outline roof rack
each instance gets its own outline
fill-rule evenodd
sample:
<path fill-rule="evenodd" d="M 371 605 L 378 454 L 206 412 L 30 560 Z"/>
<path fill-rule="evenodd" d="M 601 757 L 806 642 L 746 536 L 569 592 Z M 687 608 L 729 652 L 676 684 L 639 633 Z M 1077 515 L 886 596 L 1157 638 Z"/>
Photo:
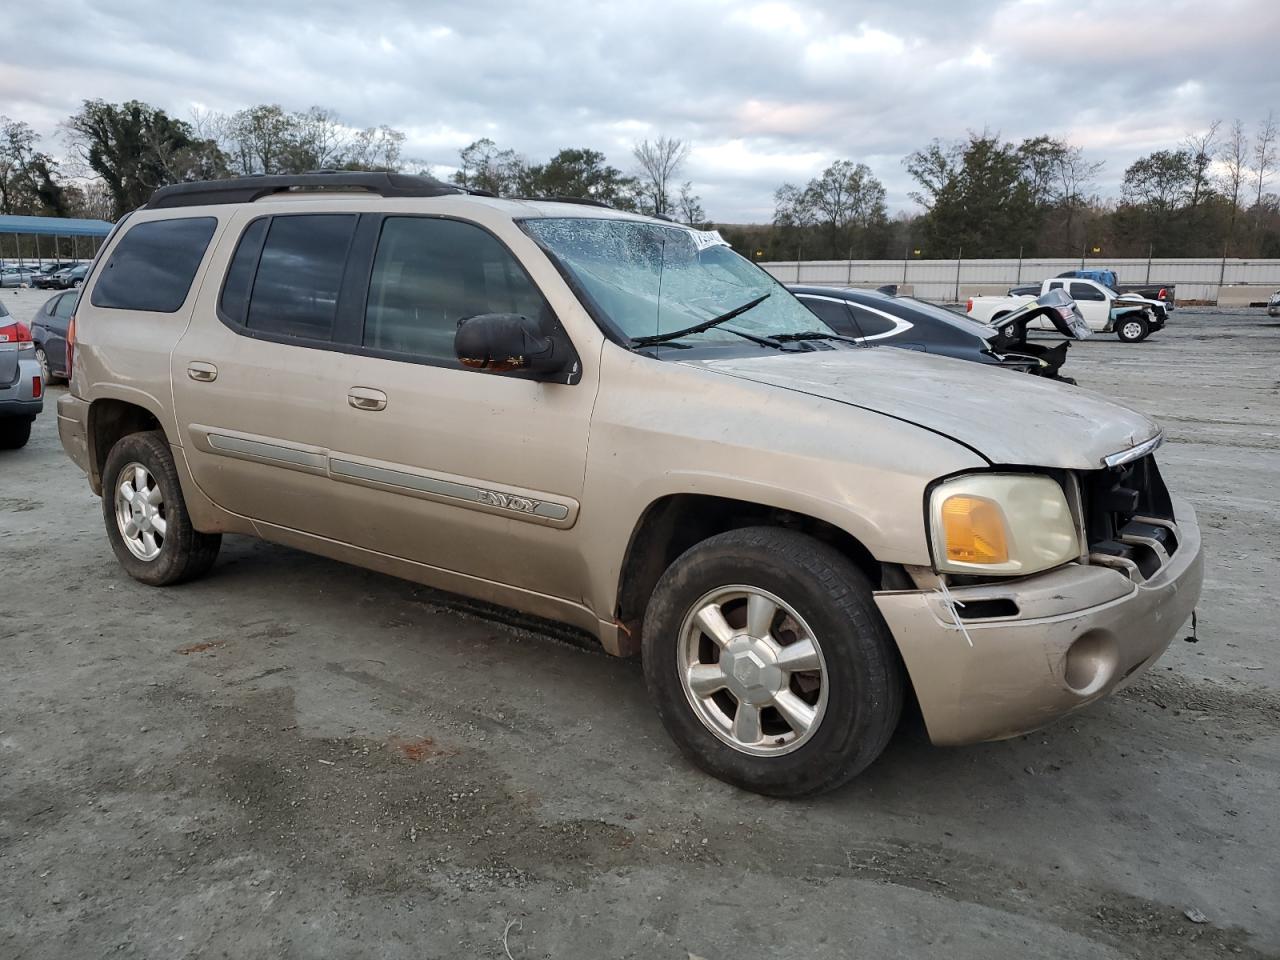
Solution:
<path fill-rule="evenodd" d="M 432 197 L 460 194 L 493 196 L 486 191 L 470 189 L 442 182 L 431 177 L 381 172 L 362 172 L 321 170 L 298 174 L 274 175 L 255 175 L 219 180 L 179 183 L 162 187 L 155 191 L 146 205 L 146 209 L 153 209 L 221 204 L 249 203 L 273 194 L 299 190 L 344 189 L 349 190 L 363 190 L 385 197 Z"/>

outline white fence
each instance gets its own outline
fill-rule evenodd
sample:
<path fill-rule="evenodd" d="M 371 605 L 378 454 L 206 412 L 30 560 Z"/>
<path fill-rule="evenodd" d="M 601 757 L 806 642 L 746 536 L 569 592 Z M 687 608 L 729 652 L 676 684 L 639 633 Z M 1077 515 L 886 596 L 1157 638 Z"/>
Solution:
<path fill-rule="evenodd" d="M 974 292 L 997 292 L 973 288 L 1000 288 L 1038 282 L 1068 270 L 1082 268 L 1080 258 L 1048 259 L 823 261 L 762 262 L 761 266 L 782 282 L 848 286 L 908 285 L 915 296 L 930 300 L 954 302 Z M 1280 288 L 1280 260 L 1202 259 L 1140 259 L 1085 260 L 1084 269 L 1111 269 L 1117 272 L 1120 283 L 1157 283 L 1175 286 L 1178 301 L 1230 302 L 1264 302 L 1270 293 Z"/>

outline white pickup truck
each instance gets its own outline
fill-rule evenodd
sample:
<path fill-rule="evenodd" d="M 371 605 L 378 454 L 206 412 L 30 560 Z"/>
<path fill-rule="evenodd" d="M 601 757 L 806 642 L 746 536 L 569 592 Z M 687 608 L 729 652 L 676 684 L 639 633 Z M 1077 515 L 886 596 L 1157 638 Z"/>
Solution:
<path fill-rule="evenodd" d="M 1076 278 L 1044 280 L 1040 294 L 1060 289 L 1073 299 L 1091 330 L 1106 333 L 1115 332 L 1121 341 L 1139 342 L 1165 325 L 1171 305 L 1161 301 L 1144 298 L 1135 294 L 1122 294 L 1096 281 Z M 993 323 L 1036 298 L 1032 295 L 974 296 L 967 301 L 966 310 L 969 316 L 984 323 Z M 1051 329 L 1048 319 L 1032 321 L 1038 328 Z"/>

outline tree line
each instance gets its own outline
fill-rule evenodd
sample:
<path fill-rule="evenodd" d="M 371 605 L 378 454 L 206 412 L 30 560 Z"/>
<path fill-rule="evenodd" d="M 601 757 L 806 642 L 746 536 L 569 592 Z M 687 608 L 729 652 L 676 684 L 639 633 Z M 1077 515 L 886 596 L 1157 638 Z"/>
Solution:
<path fill-rule="evenodd" d="M 61 125 L 70 154 L 61 161 L 37 148 L 38 138 L 29 124 L 0 116 L 0 213 L 87 217 L 114 220 L 145 203 L 157 188 L 171 183 L 259 174 L 288 174 L 319 170 L 376 171 L 432 173 L 431 164 L 404 155 L 405 133 L 386 125 L 363 128 L 346 125 L 333 110 L 318 106 L 291 112 L 276 104 L 259 104 L 231 113 L 202 111 L 184 120 L 146 103 L 88 100 Z M 661 137 L 633 145 L 634 172 L 626 173 L 608 163 L 603 152 L 584 147 L 567 147 L 544 162 L 535 162 L 486 138 L 461 148 L 452 181 L 462 186 L 505 196 L 590 198 L 619 207 L 701 224 L 706 218 L 691 182 L 678 180 L 690 150 L 687 141 Z"/>
<path fill-rule="evenodd" d="M 1280 130 L 1271 114 L 1251 130 L 1239 119 L 1225 129 L 1220 121 L 1187 136 L 1181 144 L 1137 158 L 1124 171 L 1120 198 L 1108 201 L 1096 193 L 1104 163 L 1089 160 L 1080 147 L 1046 135 L 1010 142 L 986 130 L 949 143 L 937 140 L 905 157 L 902 164 L 916 186 L 911 195 L 924 212 L 888 217 L 883 185 L 865 165 L 840 159 L 802 187 L 787 183 L 776 189 L 771 224 L 721 228 L 727 239 L 759 259 L 920 259 L 1040 257 L 1280 257 L 1280 197 L 1269 189 L 1277 175 Z"/>
<path fill-rule="evenodd" d="M 1101 198 L 1096 187 L 1104 168 L 1075 144 L 1045 135 L 1010 142 L 987 130 L 955 141 L 935 140 L 902 159 L 922 212 L 889 215 L 884 184 L 864 162 L 840 159 L 803 185 L 785 183 L 776 189 L 771 223 L 719 227 L 739 251 L 758 259 L 869 259 L 1044 256 L 1280 257 L 1280 199 L 1271 189 L 1280 159 L 1280 129 L 1271 114 L 1256 125 L 1214 123 L 1174 146 L 1139 157 L 1125 169 L 1118 199 Z M 283 174 L 325 169 L 432 173 L 430 164 L 404 155 L 406 134 L 389 126 L 353 127 L 324 106 L 291 112 L 275 104 L 260 104 L 230 113 L 202 112 L 183 120 L 147 103 L 88 100 L 61 127 L 70 152 L 60 160 L 42 149 L 30 125 L 0 116 L 0 212 L 115 219 L 144 203 L 156 188 L 170 183 L 251 174 Z M 456 184 L 502 196 L 586 198 L 699 226 L 711 226 L 691 181 L 682 177 L 691 148 L 688 141 L 663 136 L 634 143 L 625 170 L 590 147 L 567 147 L 541 162 L 485 138 L 461 148 L 451 178 Z"/>

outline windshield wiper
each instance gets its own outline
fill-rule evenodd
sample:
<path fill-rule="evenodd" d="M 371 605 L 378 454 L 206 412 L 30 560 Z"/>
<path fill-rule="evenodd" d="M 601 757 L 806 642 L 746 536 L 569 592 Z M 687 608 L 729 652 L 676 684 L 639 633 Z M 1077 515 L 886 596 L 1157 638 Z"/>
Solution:
<path fill-rule="evenodd" d="M 788 333 L 775 335 L 773 339 L 779 342 L 805 341 L 814 340 L 834 340 L 852 343 L 862 346 L 866 346 L 862 340 L 832 332 L 814 331 L 802 331 L 804 332 Z"/>
<path fill-rule="evenodd" d="M 761 296 L 706 321 L 683 329 L 666 333 L 640 337 L 631 337 L 631 343 L 635 346 L 643 346 L 668 342 L 703 332 L 734 318 L 752 309 L 771 296 L 771 292 L 766 292 Z M 740 331 L 731 331 L 741 334 Z"/>

